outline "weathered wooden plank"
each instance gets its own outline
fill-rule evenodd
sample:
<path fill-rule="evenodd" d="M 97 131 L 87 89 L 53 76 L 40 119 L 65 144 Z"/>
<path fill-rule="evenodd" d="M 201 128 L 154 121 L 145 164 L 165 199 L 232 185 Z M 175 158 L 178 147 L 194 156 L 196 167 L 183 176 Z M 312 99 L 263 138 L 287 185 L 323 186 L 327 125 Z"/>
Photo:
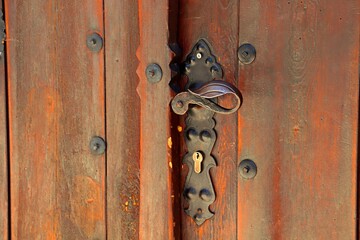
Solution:
<path fill-rule="evenodd" d="M 5 61 L 6 57 L 3 52 L 0 58 L 0 157 L 0 205 L 0 238 L 5 240 L 8 239 L 8 231 L 9 227 L 8 214 L 8 152 L 7 126 L 7 117 L 6 84 L 5 65 Z M 2 9 L 3 2 L 0 0 L 0 11 L 3 12 Z"/>
<path fill-rule="evenodd" d="M 356 229 L 356 188 L 359 75 L 358 77 L 359 51 L 359 1 L 299 1 L 270 1 L 242 0 L 240 6 L 240 43 L 250 42 L 257 48 L 257 59 L 252 65 L 240 65 L 239 84 L 243 94 L 244 100 L 239 119 L 239 161 L 246 158 L 252 159 L 258 164 L 258 174 L 255 179 L 247 181 L 239 177 L 238 190 L 238 239 L 355 239 Z"/>
<path fill-rule="evenodd" d="M 139 82 L 139 78 L 136 73 L 139 62 L 136 55 L 136 51 L 139 45 L 139 26 L 138 22 L 139 14 L 137 1 L 127 0 L 128 1 L 105 0 L 106 63 L 106 86 L 107 142 L 110 147 L 107 152 L 107 205 L 108 239 L 139 239 L 139 231 L 140 175 L 139 163 L 140 155 L 140 100 L 136 88 Z"/>
<path fill-rule="evenodd" d="M 5 3 L 7 27 L 9 94 L 11 181 L 11 235 L 13 239 L 106 239 L 105 212 L 105 160 L 103 156 L 94 156 L 90 153 L 89 146 L 90 139 L 95 135 L 104 136 L 104 52 L 93 53 L 86 46 L 86 36 L 94 31 L 103 34 L 103 5 L 101 0 L 83 0 L 79 1 L 63 0 L 54 1 L 36 0 L 32 1 L 18 0 L 7 0 Z"/>
<path fill-rule="evenodd" d="M 210 208 L 215 212 L 215 216 L 211 219 L 207 221 L 200 227 L 195 224 L 192 219 L 185 214 L 182 217 L 182 224 L 183 228 L 182 239 L 236 239 L 236 220 L 237 214 L 236 210 L 237 198 L 236 194 L 237 186 L 237 114 L 223 116 L 215 114 L 216 124 L 217 140 L 212 153 L 219 165 L 211 170 L 211 174 L 216 194 L 216 200 Z M 211 45 L 215 54 L 223 68 L 225 80 L 236 85 L 237 65 L 236 53 L 238 42 L 238 13 L 239 1 L 235 0 L 214 0 L 208 1 L 195 0 L 191 1 L 182 1 L 180 5 L 179 34 L 179 42 L 184 51 L 184 56 L 190 52 L 194 44 L 201 38 L 205 38 Z M 222 104 L 230 104 L 226 101 L 222 101 Z M 183 171 L 183 180 L 187 172 Z"/>
<path fill-rule="evenodd" d="M 171 116 L 169 104 L 171 99 L 171 91 L 168 84 L 171 77 L 169 66 L 171 59 L 171 55 L 168 46 L 169 27 L 168 23 L 169 5 L 169 0 L 139 0 L 139 32 L 140 36 L 139 47 L 137 50 L 137 56 L 139 60 L 139 65 L 137 71 L 139 82 L 137 89 L 140 99 L 140 202 L 139 239 L 174 239 L 174 233 L 172 191 L 172 172 L 171 165 L 172 161 L 171 126 Z M 161 81 L 157 83 L 151 83 L 146 79 L 145 71 L 147 64 L 156 63 L 162 68 L 163 76 Z"/>

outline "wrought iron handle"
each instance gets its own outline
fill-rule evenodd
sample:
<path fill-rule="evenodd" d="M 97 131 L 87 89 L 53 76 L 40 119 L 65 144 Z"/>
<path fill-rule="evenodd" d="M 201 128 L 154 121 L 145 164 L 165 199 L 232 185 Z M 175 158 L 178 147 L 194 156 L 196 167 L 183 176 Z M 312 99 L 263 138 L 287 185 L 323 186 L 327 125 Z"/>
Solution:
<path fill-rule="evenodd" d="M 188 110 L 190 104 L 194 104 L 205 108 L 216 113 L 225 114 L 230 114 L 236 112 L 240 107 L 242 103 L 242 98 L 240 93 L 238 89 L 233 85 L 227 82 L 220 80 L 214 80 L 209 82 L 208 82 L 199 88 L 195 90 L 191 90 L 189 89 L 176 95 L 172 101 L 171 105 L 173 110 L 176 114 L 181 115 L 185 114 Z M 236 105 L 231 108 L 226 108 L 219 105 L 210 99 L 223 96 L 229 94 L 234 96 L 236 100 Z"/>

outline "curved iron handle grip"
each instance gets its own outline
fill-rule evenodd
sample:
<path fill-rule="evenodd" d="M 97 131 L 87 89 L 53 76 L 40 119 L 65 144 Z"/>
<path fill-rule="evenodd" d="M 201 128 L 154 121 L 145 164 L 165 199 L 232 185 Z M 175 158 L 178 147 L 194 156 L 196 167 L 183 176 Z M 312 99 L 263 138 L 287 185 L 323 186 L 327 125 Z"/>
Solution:
<path fill-rule="evenodd" d="M 233 85 L 227 82 L 220 80 L 215 80 L 208 82 L 199 88 L 195 90 L 187 90 L 186 92 L 182 92 L 176 95 L 172 101 L 171 104 L 173 110 L 176 114 L 181 115 L 185 114 L 188 110 L 190 104 L 194 104 L 205 108 L 216 113 L 225 114 L 230 114 L 236 112 L 240 107 L 242 103 L 242 98 L 241 94 L 237 88 Z M 225 108 L 210 100 L 211 99 L 222 96 L 226 95 L 228 94 L 234 96 L 237 102 L 235 106 L 231 108 Z"/>

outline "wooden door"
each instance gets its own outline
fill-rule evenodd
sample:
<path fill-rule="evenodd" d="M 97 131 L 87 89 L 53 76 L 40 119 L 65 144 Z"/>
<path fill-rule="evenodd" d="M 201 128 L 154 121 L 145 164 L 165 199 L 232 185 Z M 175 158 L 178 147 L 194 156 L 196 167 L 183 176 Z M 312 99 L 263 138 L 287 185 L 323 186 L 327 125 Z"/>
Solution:
<path fill-rule="evenodd" d="M 356 0 L 339 1 L 335 0 L 208 0 L 77 0 L 3 0 L 6 26 L 5 55 L 0 56 L 0 220 L 0 239 L 217 239 L 275 240 L 288 239 L 358 239 L 358 144 L 359 86 L 360 3 Z M 217 139 L 212 153 L 218 164 L 209 171 L 217 198 L 210 208 L 216 215 L 199 226 L 183 211 L 187 203 L 182 194 L 188 169 L 181 161 L 187 150 L 184 140 L 185 117 L 176 115 L 169 106 L 176 93 L 168 86 L 181 72 L 172 71 L 175 64 L 181 64 L 199 39 L 204 39 L 210 46 L 224 73 L 223 80 L 236 86 L 242 94 L 243 102 L 239 112 L 229 115 L 215 114 Z M 245 43 L 251 43 L 256 48 L 256 59 L 250 64 L 243 64 L 238 58 L 238 48 Z M 254 161 L 257 167 L 257 175 L 252 179 L 243 179 L 239 165 L 244 158 Z M 162 76 L 159 82 L 149 81 L 145 69 L 154 63 L 161 67 Z M 94 151 L 91 139 L 101 136 L 107 147 L 105 152 Z M 231 104 L 231 98 L 219 98 L 219 104 Z M 178 81 L 184 86 L 185 76 Z"/>

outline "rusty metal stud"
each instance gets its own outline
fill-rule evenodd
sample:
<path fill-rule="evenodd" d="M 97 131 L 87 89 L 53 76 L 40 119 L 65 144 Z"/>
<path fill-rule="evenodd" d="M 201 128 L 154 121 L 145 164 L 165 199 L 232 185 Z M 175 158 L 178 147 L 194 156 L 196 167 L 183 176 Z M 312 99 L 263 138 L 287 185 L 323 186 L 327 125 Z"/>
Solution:
<path fill-rule="evenodd" d="M 149 64 L 146 69 L 145 73 L 146 73 L 147 80 L 152 83 L 156 83 L 160 81 L 162 78 L 162 71 L 161 67 L 157 64 Z"/>
<path fill-rule="evenodd" d="M 255 60 L 256 56 L 256 51 L 253 45 L 252 45 L 248 43 L 241 45 L 238 50 L 238 53 L 237 51 L 239 61 L 244 64 L 250 64 Z"/>
<path fill-rule="evenodd" d="M 98 136 L 95 136 L 91 138 L 90 145 L 89 145 L 91 153 L 95 155 L 100 155 L 104 153 L 106 149 L 106 144 L 103 138 L 102 138 Z"/>
<path fill-rule="evenodd" d="M 101 36 L 97 33 L 95 32 L 87 36 L 87 41 L 86 39 L 87 47 L 93 52 L 98 52 L 102 49 L 103 45 L 103 40 Z"/>
<path fill-rule="evenodd" d="M 255 163 L 251 160 L 250 159 L 246 159 L 242 161 L 241 162 L 239 166 L 239 172 L 241 176 L 245 179 L 252 179 L 256 176 L 257 172 L 257 167 Z"/>

